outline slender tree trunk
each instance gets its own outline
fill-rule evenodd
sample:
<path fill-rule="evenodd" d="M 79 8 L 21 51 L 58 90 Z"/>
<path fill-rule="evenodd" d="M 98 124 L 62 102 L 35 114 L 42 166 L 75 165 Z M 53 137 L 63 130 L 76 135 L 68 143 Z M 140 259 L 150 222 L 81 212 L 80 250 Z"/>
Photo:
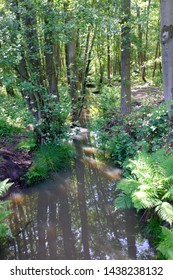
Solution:
<path fill-rule="evenodd" d="M 143 58 L 142 43 L 142 27 L 140 21 L 138 24 L 138 47 L 137 45 L 138 49 L 138 64 L 140 68 L 143 63 Z M 137 18 L 140 19 L 141 15 L 140 8 L 137 4 Z"/>
<path fill-rule="evenodd" d="M 159 33 L 158 39 L 156 45 L 155 55 L 155 59 L 154 64 L 153 73 L 152 77 L 154 78 L 155 77 L 155 73 L 157 68 L 157 63 L 156 59 L 159 58 L 160 54 L 160 35 Z"/>
<path fill-rule="evenodd" d="M 82 79 L 82 85 L 80 94 L 80 98 L 81 98 L 79 114 L 78 113 L 79 117 L 82 111 L 82 110 L 86 103 L 86 90 L 87 80 L 90 68 L 91 58 L 91 56 L 93 48 L 96 35 L 96 27 L 95 29 L 92 38 L 91 35 L 91 26 L 89 26 L 88 30 L 88 34 L 86 40 L 86 46 L 85 53 L 84 57 L 85 67 Z M 91 36 L 91 40 L 90 38 Z"/>
<path fill-rule="evenodd" d="M 124 13 L 124 17 L 122 22 L 121 41 L 121 91 L 121 114 L 124 115 L 129 114 L 131 111 L 131 95 L 130 74 L 130 0 L 122 0 L 122 10 Z"/>
<path fill-rule="evenodd" d="M 149 18 L 150 10 L 151 0 L 148 1 L 147 12 L 147 18 L 146 27 L 145 42 L 145 48 L 143 54 L 143 59 L 142 70 L 141 75 L 142 73 L 142 79 L 145 83 L 147 82 L 146 77 L 146 69 L 147 53 L 148 48 L 149 36 Z"/>
<path fill-rule="evenodd" d="M 54 30 L 54 21 L 53 0 L 48 0 L 48 1 L 44 18 L 46 28 L 44 28 L 48 31 L 45 31 L 45 44 L 46 46 L 45 51 L 46 71 L 48 83 L 48 89 L 49 95 L 56 96 L 57 101 L 57 103 L 59 99 L 58 90 L 58 69 L 57 60 L 58 62 L 57 46 L 53 40 Z"/>
<path fill-rule="evenodd" d="M 65 45 L 66 66 L 67 68 L 67 79 L 69 88 L 69 92 L 71 97 L 72 113 L 72 122 L 78 121 L 77 120 L 78 116 L 77 112 L 78 106 L 77 85 L 77 80 L 76 53 L 76 49 L 77 33 L 72 29 L 69 36 L 68 41 Z M 66 12 L 67 16 L 66 20 L 66 24 L 68 24 L 69 20 L 72 16 L 73 17 L 72 13 L 68 11 L 69 1 L 66 1 L 64 4 L 64 11 Z"/>
<path fill-rule="evenodd" d="M 170 103 L 173 99 L 173 1 L 171 0 L 160 0 L 161 23 L 161 33 L 162 53 L 162 57 L 163 77 L 163 89 L 165 101 L 167 102 L 168 106 L 169 113 L 169 117 L 172 121 L 173 119 L 173 107 Z"/>
<path fill-rule="evenodd" d="M 111 62 L 110 47 L 110 37 L 111 36 L 107 35 L 107 75 L 108 83 L 110 86 L 111 74 Z"/>

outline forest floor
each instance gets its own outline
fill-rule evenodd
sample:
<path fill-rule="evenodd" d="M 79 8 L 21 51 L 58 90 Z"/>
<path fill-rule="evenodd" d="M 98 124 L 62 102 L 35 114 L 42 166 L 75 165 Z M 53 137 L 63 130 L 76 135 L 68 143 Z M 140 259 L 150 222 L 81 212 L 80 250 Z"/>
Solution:
<path fill-rule="evenodd" d="M 4 137 L 0 137 L 0 181 L 2 181 L 8 178 L 9 182 L 13 182 L 12 188 L 17 186 L 23 186 L 24 184 L 24 180 L 23 182 L 22 178 L 25 174 L 30 166 L 32 162 L 32 159 L 30 154 L 22 149 L 17 149 L 17 147 L 20 142 L 25 136 L 21 135 L 15 135 L 14 138 Z M 4 197 L 0 197 L 1 200 Z"/>
<path fill-rule="evenodd" d="M 144 86 L 136 86 L 132 87 L 132 101 L 135 100 L 132 104 L 134 103 L 135 106 L 135 102 L 139 102 L 139 104 L 144 105 L 157 105 L 164 101 L 164 98 L 162 93 L 159 87 L 155 86 L 150 86 L 147 84 Z"/>
<path fill-rule="evenodd" d="M 8 178 L 12 182 L 14 182 L 14 186 L 19 186 L 25 184 L 21 179 L 25 174 L 32 163 L 32 158 L 30 154 L 22 149 L 18 149 L 18 144 L 27 136 L 23 135 L 15 135 L 11 138 L 7 137 L 0 137 L 0 181 L 4 180 Z M 163 97 L 158 87 L 146 85 L 147 86 L 136 86 L 132 88 L 132 103 L 133 107 L 136 106 L 140 107 L 147 104 L 155 106 L 163 101 Z"/>

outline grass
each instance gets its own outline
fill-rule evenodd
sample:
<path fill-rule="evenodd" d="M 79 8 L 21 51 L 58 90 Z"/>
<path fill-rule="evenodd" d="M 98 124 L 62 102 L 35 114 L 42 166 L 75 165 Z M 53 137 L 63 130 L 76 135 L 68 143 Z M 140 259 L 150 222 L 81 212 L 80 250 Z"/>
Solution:
<path fill-rule="evenodd" d="M 50 175 L 51 172 L 56 172 L 62 169 L 66 169 L 70 166 L 71 160 L 75 157 L 75 153 L 74 149 L 71 145 L 66 143 L 62 143 L 58 145 L 50 143 L 51 144 L 40 145 L 33 155 L 33 163 L 26 175 L 28 184 L 30 185 L 42 180 L 47 179 Z"/>

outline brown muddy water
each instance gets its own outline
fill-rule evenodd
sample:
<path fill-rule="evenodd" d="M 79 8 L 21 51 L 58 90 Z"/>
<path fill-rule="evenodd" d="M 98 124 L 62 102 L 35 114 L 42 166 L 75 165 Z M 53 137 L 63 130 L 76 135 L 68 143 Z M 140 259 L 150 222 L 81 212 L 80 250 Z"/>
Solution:
<path fill-rule="evenodd" d="M 10 209 L 12 213 L 7 223 L 10 225 L 11 232 L 14 237 L 7 248 L 0 252 L 0 259 L 19 260 L 44 260 L 48 259 L 57 260 L 84 259 L 103 260 L 154 259 L 155 254 L 149 242 L 141 232 L 139 219 L 133 210 L 116 210 L 114 204 L 114 200 L 117 194 L 116 189 L 116 182 L 120 176 L 120 171 L 107 166 L 103 163 L 97 160 L 97 150 L 87 144 L 86 139 L 89 135 L 81 133 L 75 138 L 74 143 L 77 150 L 78 154 L 73 167 L 69 172 L 63 172 L 52 175 L 51 179 L 27 189 L 13 193 L 10 198 Z"/>

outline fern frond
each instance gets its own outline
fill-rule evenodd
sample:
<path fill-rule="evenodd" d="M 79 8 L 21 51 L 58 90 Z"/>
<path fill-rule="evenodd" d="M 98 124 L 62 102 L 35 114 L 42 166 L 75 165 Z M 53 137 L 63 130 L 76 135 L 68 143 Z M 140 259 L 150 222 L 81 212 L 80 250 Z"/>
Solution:
<path fill-rule="evenodd" d="M 173 230 L 171 229 L 165 228 L 167 227 L 162 227 L 162 230 L 163 240 L 162 240 L 157 248 L 162 254 L 164 256 L 169 260 L 173 260 Z"/>
<path fill-rule="evenodd" d="M 172 225 L 173 219 L 173 208 L 171 204 L 167 202 L 162 202 L 162 203 L 158 205 L 155 209 L 155 211 L 161 219 L 166 221 L 171 225 Z"/>
<path fill-rule="evenodd" d="M 161 202 L 154 194 L 154 191 L 152 194 L 151 189 L 152 189 L 151 186 L 145 185 L 141 185 L 138 190 L 139 191 L 134 192 L 132 196 L 132 201 L 134 205 L 135 209 L 136 207 L 138 211 L 141 209 L 152 208 L 156 206 Z"/>
<path fill-rule="evenodd" d="M 159 173 L 157 169 L 157 165 L 154 160 L 150 155 L 145 152 L 143 152 L 138 154 L 138 158 L 135 160 L 131 161 L 131 162 L 130 166 L 132 170 L 132 174 L 135 174 L 141 184 L 151 184 L 154 182 L 158 181 L 160 176 L 159 177 Z"/>
<path fill-rule="evenodd" d="M 3 196 L 9 189 L 12 185 L 14 183 L 8 183 L 9 179 L 6 179 L 0 182 L 0 196 Z"/>
<path fill-rule="evenodd" d="M 117 209 L 121 209 L 130 208 L 132 207 L 131 197 L 124 193 L 121 193 L 115 200 L 115 206 Z"/>
<path fill-rule="evenodd" d="M 126 178 L 128 179 L 124 179 L 120 181 L 117 185 L 117 189 L 119 189 L 123 191 L 125 193 L 129 195 L 133 193 L 138 187 L 141 184 L 138 181 L 130 178 Z"/>

